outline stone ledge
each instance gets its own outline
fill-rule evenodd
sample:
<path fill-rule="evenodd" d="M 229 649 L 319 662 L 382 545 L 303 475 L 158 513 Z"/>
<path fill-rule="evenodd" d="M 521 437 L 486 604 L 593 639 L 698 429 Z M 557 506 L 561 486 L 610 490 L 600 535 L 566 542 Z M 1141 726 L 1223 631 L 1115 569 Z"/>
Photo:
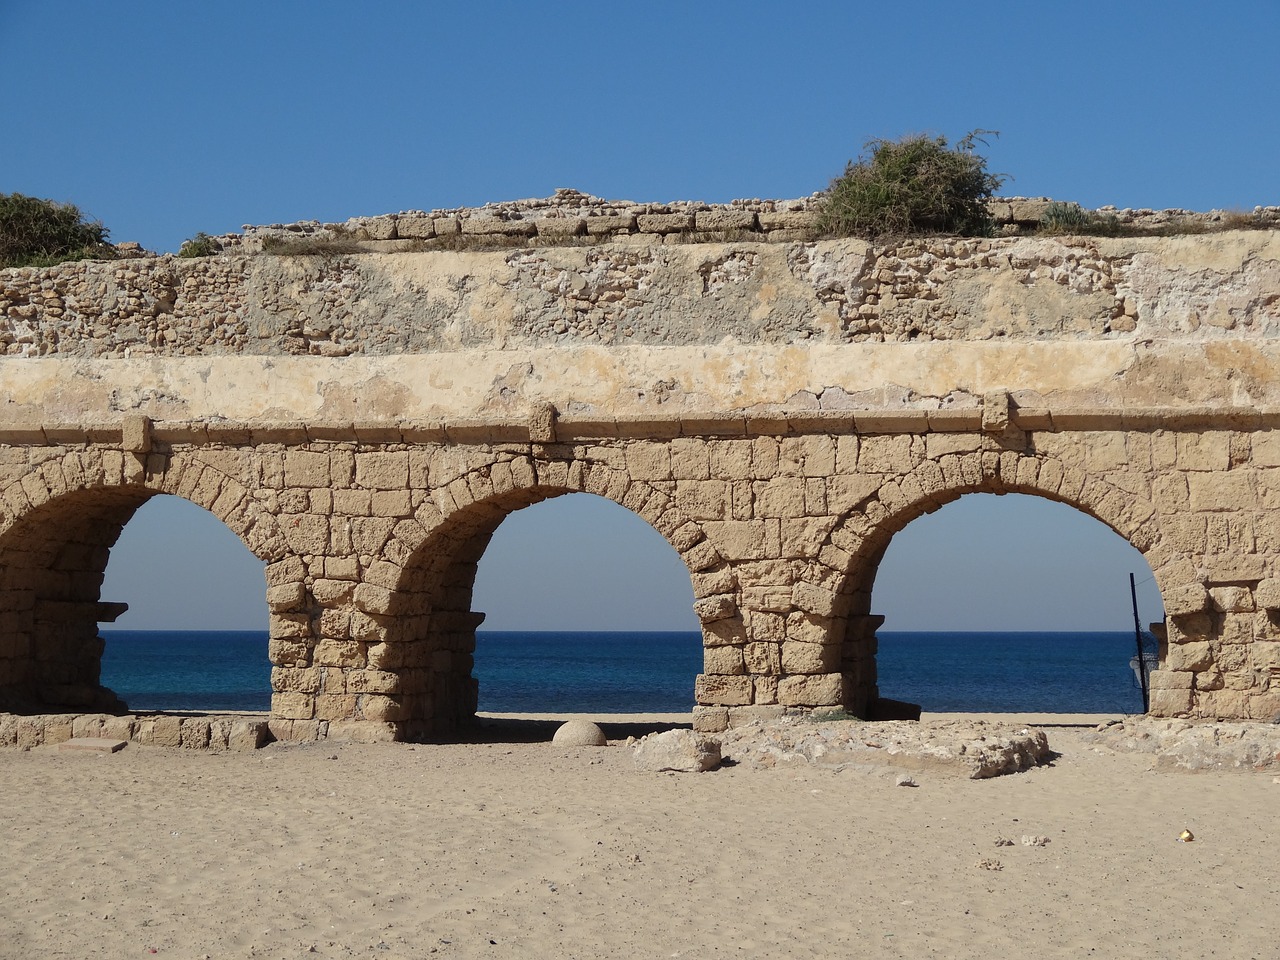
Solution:
<path fill-rule="evenodd" d="M 691 411 L 617 416 L 567 415 L 555 419 L 558 440 L 711 438 L 800 435 L 974 433 L 982 431 L 982 410 L 975 408 L 951 410 L 813 410 L 757 414 Z M 302 445 L 314 442 L 342 442 L 369 445 L 389 443 L 530 443 L 528 419 L 509 416 L 378 422 L 323 422 L 153 421 L 152 440 L 159 445 L 252 444 Z M 1280 428 L 1280 409 L 1231 407 L 1157 408 L 1012 409 L 1011 424 L 1023 430 L 1047 432 L 1188 430 L 1255 430 Z M 19 447 L 94 444 L 122 445 L 124 423 L 52 424 L 0 423 L 0 444 Z"/>

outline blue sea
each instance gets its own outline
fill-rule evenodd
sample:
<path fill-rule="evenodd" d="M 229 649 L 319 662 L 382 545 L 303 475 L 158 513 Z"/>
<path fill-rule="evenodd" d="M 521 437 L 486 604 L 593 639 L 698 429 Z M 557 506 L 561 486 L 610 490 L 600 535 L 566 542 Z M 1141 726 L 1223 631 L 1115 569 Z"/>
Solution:
<path fill-rule="evenodd" d="M 878 657 L 880 695 L 919 704 L 927 711 L 1141 713 L 1141 696 L 1128 662 L 1135 652 L 1133 633 L 963 633 L 881 632 Z M 612 632 L 479 632 L 475 661 L 481 711 L 536 713 L 586 712 L 593 713 L 683 712 L 692 708 L 694 679 L 701 670 L 702 656 L 699 633 Z M 253 711 L 270 709 L 270 687 L 266 632 L 183 632 L 106 630 L 101 679 L 135 710 Z"/>

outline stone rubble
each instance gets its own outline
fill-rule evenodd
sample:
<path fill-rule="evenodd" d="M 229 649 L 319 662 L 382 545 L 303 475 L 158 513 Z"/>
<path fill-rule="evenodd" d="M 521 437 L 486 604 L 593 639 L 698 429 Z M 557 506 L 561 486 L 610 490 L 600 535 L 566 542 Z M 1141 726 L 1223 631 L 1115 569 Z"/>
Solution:
<path fill-rule="evenodd" d="M 38 715 L 21 715 L 0 713 L 0 748 L 27 750 L 42 746 L 65 744 L 74 740 L 123 741 L 140 745 L 172 747 L 218 752 L 256 750 L 274 739 L 268 718 L 226 715 L 183 716 L 173 715 L 50 714 Z"/>
<path fill-rule="evenodd" d="M 977 720 L 962 720 L 919 723 L 906 721 L 868 722 L 852 720 L 817 722 L 801 717 L 786 717 L 770 722 L 759 721 L 733 728 L 720 736 L 722 755 L 742 765 L 765 768 L 800 763 L 838 770 L 885 766 L 978 779 L 1023 771 L 1050 759 L 1051 753 L 1043 730 Z"/>
<path fill-rule="evenodd" d="M 1171 719 L 1148 716 L 1140 716 L 1106 723 L 1082 735 L 1086 742 L 1119 751 L 1151 754 L 1158 768 L 1196 772 L 1212 770 L 1265 771 L 1280 769 L 1280 722 L 1259 722 Z"/>

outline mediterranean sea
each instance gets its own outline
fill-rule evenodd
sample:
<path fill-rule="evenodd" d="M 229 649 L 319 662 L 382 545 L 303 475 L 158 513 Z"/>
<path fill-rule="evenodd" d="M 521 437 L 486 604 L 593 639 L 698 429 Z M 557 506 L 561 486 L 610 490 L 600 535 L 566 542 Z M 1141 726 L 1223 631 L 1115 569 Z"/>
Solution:
<path fill-rule="evenodd" d="M 915 703 L 932 712 L 1011 712 L 1140 713 L 1142 700 L 1129 661 L 1136 654 L 1133 633 L 1014 633 L 880 632 L 878 659 L 880 695 Z M 473 672 L 479 682 L 479 707 L 481 711 L 533 713 L 636 713 L 688 711 L 693 705 L 694 679 L 703 666 L 700 636 L 694 632 L 479 632 Z M 106 631 L 101 680 L 135 710 L 262 711 L 270 708 L 270 673 L 266 632 L 116 631 Z"/>

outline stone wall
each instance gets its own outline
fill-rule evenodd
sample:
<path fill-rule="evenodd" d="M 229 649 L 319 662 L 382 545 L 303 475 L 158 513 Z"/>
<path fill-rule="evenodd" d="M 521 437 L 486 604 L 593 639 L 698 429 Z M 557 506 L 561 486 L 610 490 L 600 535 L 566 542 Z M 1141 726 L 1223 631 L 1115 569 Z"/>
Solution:
<path fill-rule="evenodd" d="M 887 543 L 911 520 L 969 492 L 1027 493 L 1065 502 L 1105 522 L 1145 554 L 1170 615 L 1151 702 L 1155 714 L 1269 719 L 1280 712 L 1280 375 L 1280 237 L 1254 230 L 1182 238 L 918 240 L 889 245 L 844 241 L 660 243 L 650 238 L 496 250 L 150 259 L 0 272 L 5 408 L 0 418 L 0 707 L 21 712 L 124 710 L 98 682 L 98 623 L 119 612 L 98 595 L 110 548 L 134 509 L 159 492 L 181 496 L 215 513 L 266 563 L 275 737 L 381 739 L 438 736 L 467 722 L 477 704 L 471 657 L 482 614 L 470 603 L 476 565 L 504 516 L 544 498 L 580 491 L 606 497 L 647 519 L 688 566 L 704 640 L 704 672 L 692 679 L 702 730 L 813 706 L 872 712 L 879 696 L 872 586 Z"/>

